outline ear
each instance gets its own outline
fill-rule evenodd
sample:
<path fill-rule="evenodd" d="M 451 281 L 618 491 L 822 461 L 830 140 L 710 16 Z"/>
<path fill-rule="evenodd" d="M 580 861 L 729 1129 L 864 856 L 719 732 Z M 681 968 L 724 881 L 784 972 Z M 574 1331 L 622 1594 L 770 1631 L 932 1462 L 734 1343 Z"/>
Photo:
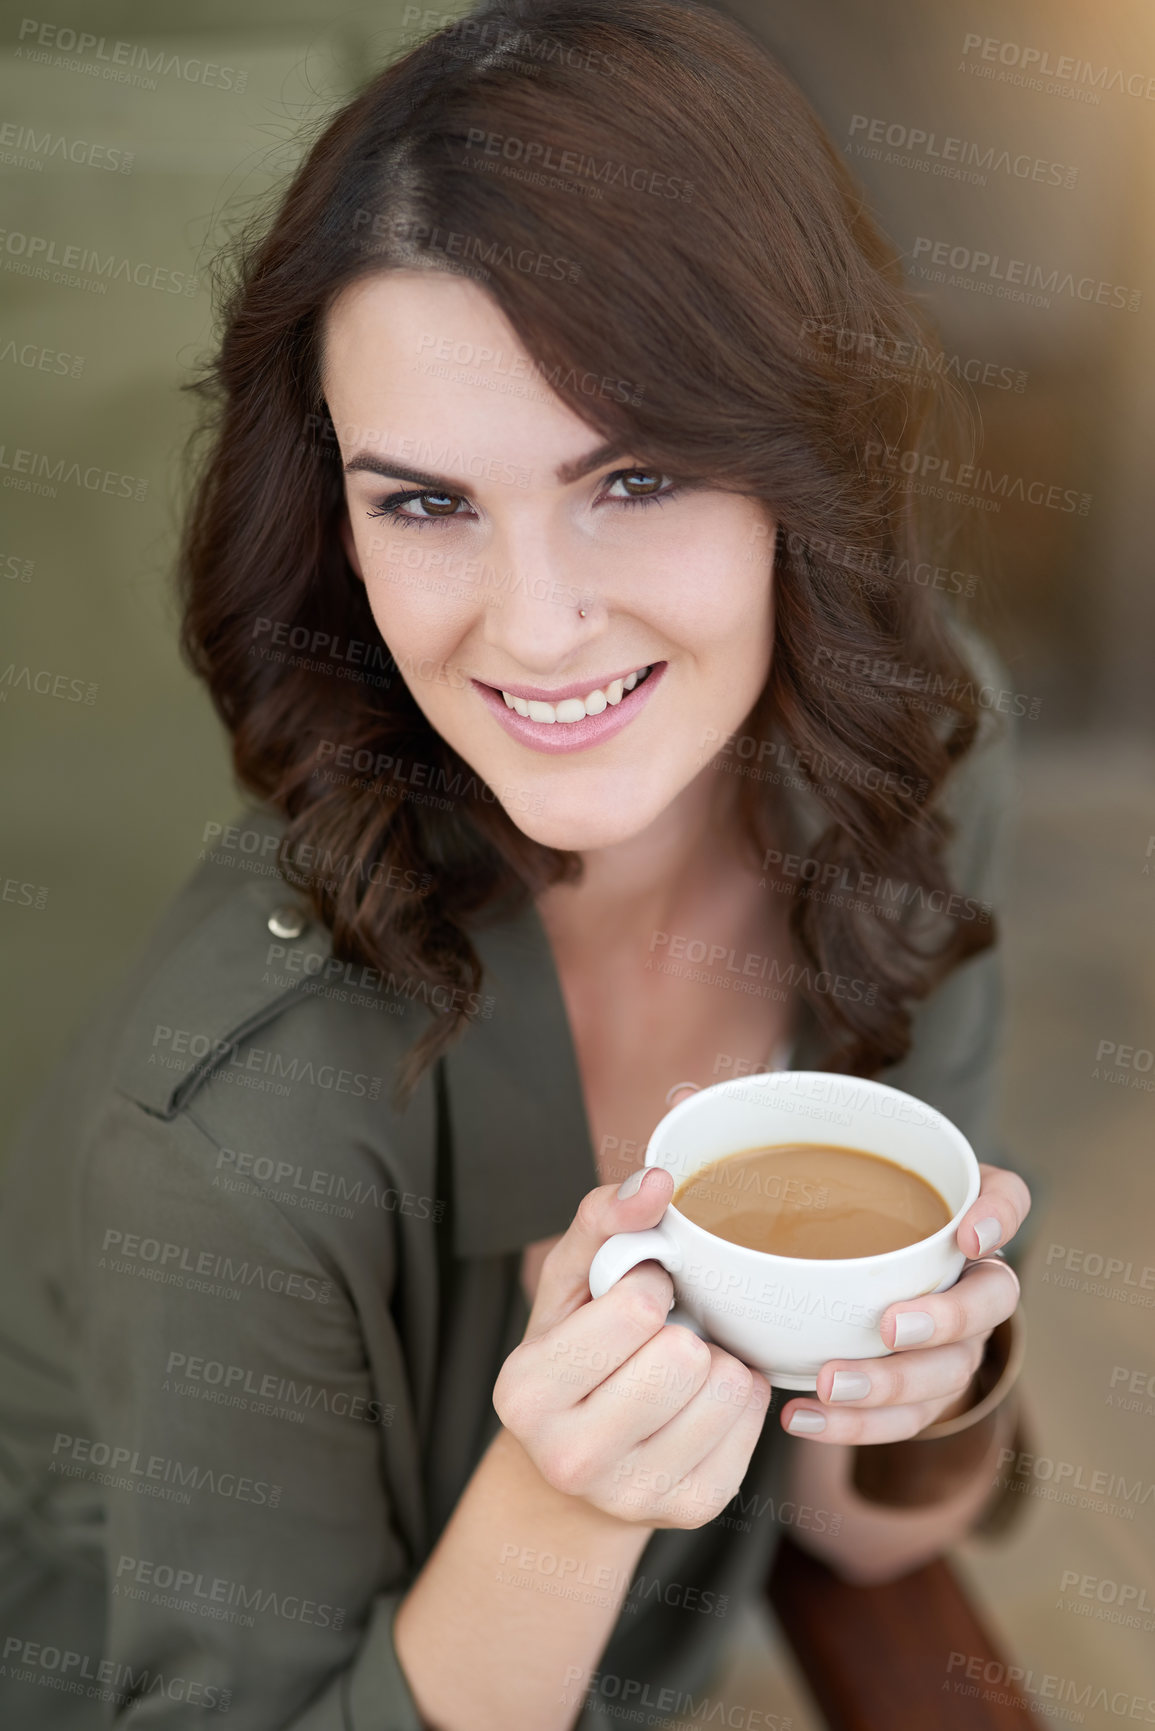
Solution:
<path fill-rule="evenodd" d="M 364 578 L 356 547 L 350 519 L 347 508 L 342 511 L 339 528 L 342 545 L 355 575 L 364 584 Z"/>

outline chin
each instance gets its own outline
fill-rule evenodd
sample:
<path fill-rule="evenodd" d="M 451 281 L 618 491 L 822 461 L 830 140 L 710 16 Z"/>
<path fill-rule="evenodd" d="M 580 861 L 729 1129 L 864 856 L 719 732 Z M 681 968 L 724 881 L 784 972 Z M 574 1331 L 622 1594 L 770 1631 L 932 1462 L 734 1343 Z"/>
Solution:
<path fill-rule="evenodd" d="M 507 814 L 522 832 L 538 843 L 559 850 L 581 852 L 608 847 L 628 841 L 642 832 L 654 819 L 661 807 L 650 799 L 644 805 L 623 803 L 619 808 L 611 804 L 584 802 L 576 809 L 532 812 L 517 809 L 517 802 L 506 808 Z"/>

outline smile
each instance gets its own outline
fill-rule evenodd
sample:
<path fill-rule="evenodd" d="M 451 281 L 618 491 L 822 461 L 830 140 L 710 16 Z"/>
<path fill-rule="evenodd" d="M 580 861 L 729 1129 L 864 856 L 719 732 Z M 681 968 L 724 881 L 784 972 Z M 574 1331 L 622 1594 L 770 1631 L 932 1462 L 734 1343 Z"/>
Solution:
<path fill-rule="evenodd" d="M 532 749 L 550 754 L 584 750 L 607 740 L 639 716 L 656 691 L 670 664 L 661 661 L 642 666 L 583 692 L 572 684 L 551 701 L 540 690 L 499 688 L 475 679 L 470 682 L 495 719 L 516 741 Z"/>
<path fill-rule="evenodd" d="M 618 706 L 623 697 L 650 674 L 652 667 L 646 666 L 632 672 L 624 679 L 618 678 L 612 681 L 604 688 L 595 688 L 582 697 L 568 697 L 555 704 L 547 701 L 529 700 L 502 689 L 501 695 L 507 706 L 522 716 L 544 725 L 559 723 L 565 725 L 576 723 L 588 716 L 600 715 L 608 706 Z"/>

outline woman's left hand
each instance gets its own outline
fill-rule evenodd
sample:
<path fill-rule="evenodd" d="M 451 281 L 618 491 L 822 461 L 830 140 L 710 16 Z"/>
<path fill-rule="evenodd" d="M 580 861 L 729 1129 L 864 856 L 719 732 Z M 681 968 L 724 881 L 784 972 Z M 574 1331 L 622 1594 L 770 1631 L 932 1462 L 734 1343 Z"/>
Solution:
<path fill-rule="evenodd" d="M 874 1359 L 832 1359 L 818 1373 L 816 1396 L 791 1400 L 781 1410 L 780 1423 L 791 1434 L 815 1441 L 850 1445 L 884 1443 L 910 1438 L 930 1424 L 966 1409 L 971 1381 L 983 1357 L 989 1333 L 1018 1307 L 1020 1286 L 1012 1268 L 994 1252 L 1014 1237 L 1032 1203 L 1026 1183 L 1011 1170 L 980 1163 L 980 1194 L 961 1222 L 955 1240 L 970 1260 L 955 1284 L 945 1291 L 890 1305 L 882 1314 L 879 1331 L 893 1355 Z"/>

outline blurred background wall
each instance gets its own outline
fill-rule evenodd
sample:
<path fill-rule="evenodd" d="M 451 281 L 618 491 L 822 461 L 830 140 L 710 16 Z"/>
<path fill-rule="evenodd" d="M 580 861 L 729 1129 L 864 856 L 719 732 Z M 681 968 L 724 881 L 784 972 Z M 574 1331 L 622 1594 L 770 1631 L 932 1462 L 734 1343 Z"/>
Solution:
<path fill-rule="evenodd" d="M 1043 484 L 980 515 L 988 549 L 973 601 L 1032 711 L 1020 728 L 1014 883 L 1005 918 L 1010 1003 L 1003 1119 L 1008 1147 L 1036 1186 L 1023 1296 L 1031 1337 L 1028 1387 L 1038 1460 L 1022 1478 L 1024 1521 L 1001 1546 L 964 1545 L 959 1561 L 1019 1663 L 1093 1688 L 1072 1723 L 1116 1725 L 1119 1699 L 1155 1699 L 1155 1611 L 1125 1616 L 1118 1605 L 1155 1604 L 1155 1137 L 1155 677 L 1155 602 L 1148 516 L 1155 419 L 1155 12 L 1138 0 L 870 0 L 725 0 L 730 9 L 783 60 L 826 122 L 972 387 L 983 465 L 995 477 Z M 210 340 L 209 270 L 215 244 L 284 176 L 327 113 L 434 16 L 400 4 L 267 0 L 60 4 L 45 15 L 0 22 L 0 298 L 0 750 L 3 756 L 0 934 L 5 960 L 2 1133 L 19 1117 L 63 1046 L 197 858 L 207 822 L 224 822 L 237 806 L 221 729 L 177 656 L 170 584 L 182 448 L 192 409 L 178 387 Z M 734 1689 L 765 1689 L 803 1728 L 819 1723 L 772 1629 L 755 1618 L 735 1654 Z M 1055 1476 L 1108 1474 L 1135 1495 L 1055 1501 Z M 41 459 L 64 468 L 53 487 L 30 480 Z"/>

